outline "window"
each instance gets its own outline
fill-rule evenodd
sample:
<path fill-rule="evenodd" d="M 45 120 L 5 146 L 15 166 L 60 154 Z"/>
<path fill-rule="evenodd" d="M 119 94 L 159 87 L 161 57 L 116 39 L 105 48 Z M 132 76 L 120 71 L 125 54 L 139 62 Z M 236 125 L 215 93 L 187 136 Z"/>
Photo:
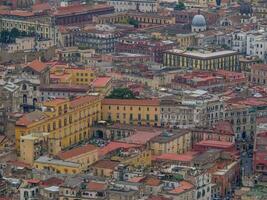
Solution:
<path fill-rule="evenodd" d="M 26 84 L 23 84 L 22 89 L 23 90 L 27 90 L 27 88 Z"/>

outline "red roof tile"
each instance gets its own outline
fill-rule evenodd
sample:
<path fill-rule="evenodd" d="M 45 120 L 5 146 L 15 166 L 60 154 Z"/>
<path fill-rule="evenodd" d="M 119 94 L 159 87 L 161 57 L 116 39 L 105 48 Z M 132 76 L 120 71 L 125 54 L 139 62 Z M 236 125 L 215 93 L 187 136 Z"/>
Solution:
<path fill-rule="evenodd" d="M 145 180 L 145 184 L 149 186 L 159 186 L 161 183 L 162 182 L 158 179 L 154 177 L 149 177 Z"/>
<path fill-rule="evenodd" d="M 111 77 L 99 77 L 97 78 L 92 82 L 92 86 L 97 88 L 101 87 L 105 87 L 111 80 Z"/>
<path fill-rule="evenodd" d="M 161 134 L 161 131 L 137 131 L 136 133 L 126 138 L 122 139 L 122 141 L 133 144 L 145 144 L 155 137 Z"/>
<path fill-rule="evenodd" d="M 32 6 L 32 10 L 35 12 L 38 11 L 38 12 L 42 11 L 51 10 L 52 7 L 51 7 L 49 3 L 37 3 L 39 4 L 35 4 Z"/>
<path fill-rule="evenodd" d="M 36 184 L 40 183 L 40 180 L 38 179 L 30 179 L 26 181 L 29 183 Z"/>
<path fill-rule="evenodd" d="M 33 111 L 35 112 L 27 113 L 25 114 L 16 121 L 16 125 L 22 126 L 26 126 L 31 124 L 32 123 L 37 122 L 46 118 L 47 116 L 46 114 L 40 111 Z"/>
<path fill-rule="evenodd" d="M 104 183 L 100 183 L 92 181 L 90 182 L 89 182 L 87 186 L 88 190 L 95 191 L 102 191 L 107 189 L 107 185 Z"/>
<path fill-rule="evenodd" d="M 199 152 L 196 152 L 192 151 L 194 152 L 189 152 L 182 154 L 168 153 L 157 156 L 155 156 L 155 160 L 167 160 L 174 161 L 189 162 L 193 160 L 194 158 Z"/>
<path fill-rule="evenodd" d="M 170 200 L 172 199 L 161 196 L 150 196 L 150 198 L 149 196 L 147 200 Z"/>
<path fill-rule="evenodd" d="M 87 12 L 105 8 L 112 8 L 111 6 L 103 5 L 85 6 L 87 5 L 70 5 L 72 6 L 63 7 L 59 7 L 54 14 L 54 15 L 59 16 L 70 15 L 81 13 L 85 13 Z"/>
<path fill-rule="evenodd" d="M 140 145 L 131 144 L 120 142 L 110 142 L 108 145 L 100 149 L 99 150 L 99 155 L 102 156 L 103 156 L 113 151 L 117 150 L 121 148 L 123 149 L 127 149 L 136 147 L 140 147 Z"/>
<path fill-rule="evenodd" d="M 38 60 L 35 60 L 27 64 L 27 66 L 38 72 L 42 72 L 43 70 L 47 68 L 47 65 L 44 63 Z"/>
<path fill-rule="evenodd" d="M 117 105 L 134 106 L 159 106 L 159 100 L 157 99 L 104 99 L 102 102 L 103 105 Z"/>
<path fill-rule="evenodd" d="M 13 166 L 19 167 L 23 167 L 26 168 L 31 169 L 31 165 L 23 162 L 21 161 L 13 160 L 9 160 L 11 161 L 7 161 L 7 163 Z"/>
<path fill-rule="evenodd" d="M 91 166 L 93 167 L 98 168 L 111 169 L 113 170 L 121 163 L 119 162 L 109 160 L 100 160 L 98 161 Z"/>
<path fill-rule="evenodd" d="M 48 100 L 42 103 L 46 106 L 55 106 L 60 105 L 69 101 L 68 100 L 67 98 L 58 98 L 54 99 Z"/>
<path fill-rule="evenodd" d="M 56 177 L 52 177 L 48 179 L 41 182 L 41 185 L 47 187 L 54 186 L 58 186 L 62 184 L 63 183 L 65 182 L 63 180 Z"/>
<path fill-rule="evenodd" d="M 254 69 L 255 70 L 267 71 L 267 64 L 255 64 L 251 66 L 252 70 Z"/>
<path fill-rule="evenodd" d="M 0 10 L 0 15 L 7 15 L 11 16 L 26 17 L 30 17 L 34 16 L 34 13 L 33 12 L 18 10 Z"/>
<path fill-rule="evenodd" d="M 233 144 L 235 143 L 223 141 L 208 140 L 204 140 L 199 142 L 195 145 L 198 145 L 212 147 L 217 148 L 215 147 L 222 148 L 229 148 L 235 145 Z"/>
<path fill-rule="evenodd" d="M 216 123 L 214 127 L 214 130 L 217 131 L 221 134 L 230 135 L 234 135 L 234 131 L 231 123 L 227 121 L 220 121 Z"/>
<path fill-rule="evenodd" d="M 97 150 L 98 148 L 93 145 L 89 144 L 87 144 L 87 145 L 75 148 L 72 149 L 67 151 L 63 151 L 59 152 L 57 156 L 61 159 L 64 160 L 70 159 L 78 156 L 82 154 L 83 154 Z"/>
<path fill-rule="evenodd" d="M 77 97 L 70 102 L 71 103 L 71 107 L 76 107 L 87 103 L 92 102 L 98 99 L 98 96 L 81 96 Z"/>
<path fill-rule="evenodd" d="M 0 197 L 0 200 L 13 200 L 11 198 L 5 197 Z"/>
<path fill-rule="evenodd" d="M 194 188 L 194 185 L 186 181 L 181 181 L 180 183 L 179 181 L 179 186 L 173 190 L 169 192 L 172 193 L 176 193 L 174 194 L 181 193 L 185 192 Z"/>
<path fill-rule="evenodd" d="M 145 177 L 134 177 L 129 179 L 128 178 L 128 182 L 136 183 L 141 182 L 143 181 Z"/>

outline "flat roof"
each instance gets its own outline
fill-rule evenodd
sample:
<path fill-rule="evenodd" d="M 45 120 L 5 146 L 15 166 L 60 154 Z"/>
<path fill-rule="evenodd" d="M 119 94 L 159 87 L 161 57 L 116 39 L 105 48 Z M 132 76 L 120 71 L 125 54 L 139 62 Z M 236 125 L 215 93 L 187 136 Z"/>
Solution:
<path fill-rule="evenodd" d="M 214 52 L 206 51 L 200 52 L 202 51 L 186 51 L 178 49 L 173 49 L 166 51 L 168 52 L 178 54 L 184 55 L 186 56 L 202 58 L 218 57 L 226 55 L 235 54 L 237 54 L 237 52 L 235 51 L 226 50 Z"/>
<path fill-rule="evenodd" d="M 43 188 L 47 191 L 54 192 L 58 192 L 59 191 L 59 187 L 57 186 L 50 186 L 52 187 Z"/>
<path fill-rule="evenodd" d="M 42 156 L 38 158 L 35 162 L 46 164 L 59 165 L 64 166 L 77 168 L 80 167 L 80 164 L 73 162 L 65 161 L 57 159 L 51 158 L 47 156 Z"/>
<path fill-rule="evenodd" d="M 22 139 L 27 140 L 33 140 L 38 139 L 42 137 L 48 136 L 50 133 L 44 132 L 40 133 L 36 132 L 38 133 L 33 133 L 23 136 L 19 137 Z"/>

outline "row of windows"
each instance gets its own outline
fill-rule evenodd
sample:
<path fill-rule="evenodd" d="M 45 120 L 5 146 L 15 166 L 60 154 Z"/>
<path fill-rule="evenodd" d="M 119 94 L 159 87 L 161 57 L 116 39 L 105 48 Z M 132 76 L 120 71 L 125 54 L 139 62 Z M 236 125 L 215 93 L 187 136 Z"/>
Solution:
<path fill-rule="evenodd" d="M 88 73 L 76 73 L 77 76 L 88 76 Z M 90 75 L 91 77 L 95 75 L 93 74 L 92 72 Z"/>
<path fill-rule="evenodd" d="M 121 106 L 117 106 L 116 109 L 118 110 L 123 109 L 125 112 L 126 108 L 125 106 L 122 108 L 119 107 Z M 148 111 L 150 111 L 150 108 L 148 107 L 145 109 Z M 138 110 L 141 111 L 141 107 L 138 107 Z M 112 106 L 109 106 L 109 110 L 111 110 Z M 130 110 L 133 110 L 133 107 L 130 107 Z M 157 111 L 157 108 L 154 108 L 155 111 Z M 152 110 L 152 109 L 151 108 L 151 110 Z"/>
<path fill-rule="evenodd" d="M 140 121 L 145 118 L 140 114 L 138 114 L 137 117 L 138 121 Z M 147 114 L 145 119 L 148 121 L 150 120 L 150 116 L 151 115 Z M 133 115 L 134 114 L 130 113 L 129 118 L 129 120 L 133 120 Z M 156 113 L 154 116 L 154 120 L 157 121 L 158 121 L 158 116 Z M 116 116 L 117 119 L 120 119 L 120 115 L 121 117 L 120 113 L 117 113 Z M 110 112 L 108 115 L 109 120 L 112 120 L 112 117 Z M 125 118 L 126 120 L 126 113 L 124 113 L 122 115 L 124 120 Z"/>

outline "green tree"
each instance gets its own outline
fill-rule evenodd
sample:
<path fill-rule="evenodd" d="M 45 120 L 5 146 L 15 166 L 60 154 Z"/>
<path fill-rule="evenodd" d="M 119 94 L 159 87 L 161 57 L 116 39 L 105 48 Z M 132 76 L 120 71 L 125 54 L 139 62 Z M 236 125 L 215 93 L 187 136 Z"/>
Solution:
<path fill-rule="evenodd" d="M 28 27 L 29 36 L 35 36 L 35 27 L 31 26 L 32 27 Z"/>
<path fill-rule="evenodd" d="M 113 89 L 111 93 L 107 98 L 118 99 L 134 99 L 136 98 L 132 91 L 127 88 L 116 88 L 114 89 Z"/>
<path fill-rule="evenodd" d="M 139 24 L 139 21 L 132 18 L 131 17 L 128 21 L 129 24 L 135 26 L 133 27 L 138 28 Z"/>
<path fill-rule="evenodd" d="M 20 31 L 16 28 L 12 28 L 10 32 L 10 37 L 15 38 L 19 37 L 21 35 Z"/>
<path fill-rule="evenodd" d="M 185 10 L 185 8 L 186 8 L 184 3 L 182 2 L 180 2 L 177 4 L 176 5 L 174 8 L 174 10 Z"/>

